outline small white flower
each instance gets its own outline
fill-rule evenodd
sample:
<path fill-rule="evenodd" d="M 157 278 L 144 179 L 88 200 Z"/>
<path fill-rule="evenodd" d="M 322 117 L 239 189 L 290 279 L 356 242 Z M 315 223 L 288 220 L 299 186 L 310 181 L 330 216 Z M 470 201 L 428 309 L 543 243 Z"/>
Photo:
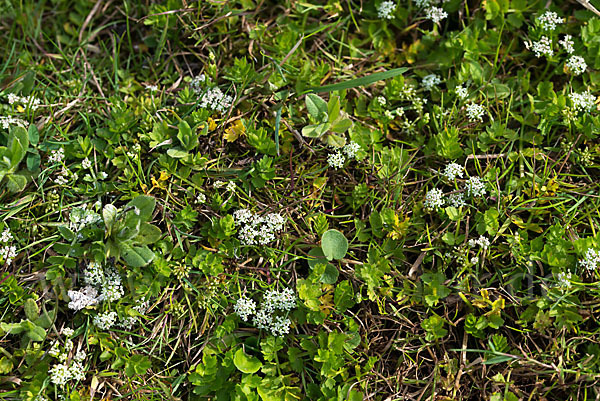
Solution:
<path fill-rule="evenodd" d="M 456 208 L 458 208 L 466 206 L 466 202 L 463 193 L 452 193 L 454 194 L 449 194 L 447 200 L 447 204 Z"/>
<path fill-rule="evenodd" d="M 536 19 L 539 24 L 543 30 L 550 31 L 554 31 L 556 28 L 556 26 L 565 22 L 565 18 L 558 17 L 557 12 L 547 11 Z"/>
<path fill-rule="evenodd" d="M 394 1 L 383 1 L 379 6 L 377 10 L 378 12 L 378 17 L 384 19 L 390 19 L 394 18 L 393 14 L 396 8 L 396 5 Z"/>
<path fill-rule="evenodd" d="M 81 164 L 82 168 L 87 169 L 91 168 L 92 166 L 92 162 L 86 157 L 82 162 Z"/>
<path fill-rule="evenodd" d="M 236 185 L 233 181 L 229 181 L 225 187 L 226 191 L 235 191 L 236 187 Z"/>
<path fill-rule="evenodd" d="M 583 57 L 572 55 L 566 63 L 566 65 L 569 71 L 574 75 L 579 75 L 585 72 L 587 68 L 587 65 Z"/>
<path fill-rule="evenodd" d="M 52 163 L 59 163 L 63 161 L 65 155 L 64 154 L 64 147 L 63 149 L 62 147 L 57 150 L 52 150 L 48 160 Z"/>
<path fill-rule="evenodd" d="M 452 162 L 447 165 L 443 173 L 444 176 L 450 181 L 454 181 L 456 177 L 462 178 L 464 173 L 463 170 L 464 170 L 462 166 L 454 162 Z"/>
<path fill-rule="evenodd" d="M 429 7 L 425 10 L 427 19 L 429 19 L 435 24 L 440 23 L 443 19 L 447 18 L 448 14 L 441 8 L 437 7 Z"/>
<path fill-rule="evenodd" d="M 243 297 L 238 300 L 234 306 L 234 310 L 236 314 L 238 314 L 243 321 L 248 321 L 249 316 L 255 313 L 256 309 L 256 304 L 253 300 L 248 298 Z"/>
<path fill-rule="evenodd" d="M 427 192 L 424 202 L 424 207 L 427 209 L 435 209 L 444 206 L 444 196 L 441 190 L 437 188 L 433 188 Z"/>
<path fill-rule="evenodd" d="M 552 48 L 552 40 L 545 36 L 542 36 L 538 42 L 533 42 L 532 49 L 534 53 L 538 58 L 544 55 L 550 57 L 554 55 L 554 52 Z"/>
<path fill-rule="evenodd" d="M 327 161 L 330 167 L 337 169 L 343 168 L 344 162 L 345 164 L 345 159 L 341 152 L 337 151 L 339 152 L 332 153 L 328 155 Z"/>
<path fill-rule="evenodd" d="M 199 192 L 196 197 L 196 203 L 200 204 L 204 204 L 206 201 L 206 195 L 204 193 L 200 192 Z"/>
<path fill-rule="evenodd" d="M 478 177 L 471 177 L 465 182 L 465 186 L 468 196 L 477 197 L 485 196 L 486 192 L 485 185 L 482 180 Z"/>
<path fill-rule="evenodd" d="M 559 41 L 559 43 L 565 50 L 568 54 L 572 54 L 574 51 L 574 41 L 572 40 L 572 36 L 567 34 L 566 36 L 565 34 L 563 40 Z"/>
<path fill-rule="evenodd" d="M 218 180 L 216 181 L 215 181 L 213 185 L 215 189 L 218 189 L 223 187 L 227 184 L 224 181 Z"/>
<path fill-rule="evenodd" d="M 468 117 L 470 121 L 477 121 L 475 120 L 482 122 L 483 120 L 483 116 L 485 113 L 485 109 L 483 106 L 476 103 L 471 103 L 466 105 L 466 112 Z"/>
<path fill-rule="evenodd" d="M 595 106 L 596 98 L 589 90 L 582 93 L 573 93 L 569 94 L 569 98 L 573 104 L 573 108 L 576 112 L 580 112 L 584 111 L 590 113 Z"/>
<path fill-rule="evenodd" d="M 209 88 L 205 93 L 202 94 L 199 104 L 201 108 L 209 110 L 216 111 L 220 113 L 225 113 L 230 108 L 233 101 L 232 97 L 223 93 L 219 87 Z"/>
<path fill-rule="evenodd" d="M 490 242 L 488 238 L 484 236 L 481 236 L 477 239 L 470 239 L 468 242 L 469 247 L 473 247 L 478 246 L 484 249 L 485 250 L 489 248 Z"/>
<path fill-rule="evenodd" d="M 376 98 L 377 104 L 378 102 L 381 106 L 385 106 L 387 103 L 387 101 L 385 97 L 383 96 L 379 96 Z"/>
<path fill-rule="evenodd" d="M 584 259 L 580 260 L 579 263 L 588 270 L 596 270 L 598 266 L 600 263 L 600 252 L 597 251 L 591 248 L 588 248 L 584 256 Z"/>
<path fill-rule="evenodd" d="M 70 337 L 74 334 L 74 330 L 71 328 L 70 328 L 67 327 L 62 330 L 62 334 L 68 337 Z"/>
<path fill-rule="evenodd" d="M 11 105 L 15 103 L 19 102 L 19 96 L 18 96 L 13 93 L 9 93 L 8 96 L 8 103 Z"/>
<path fill-rule="evenodd" d="M 78 311 L 86 307 L 98 304 L 98 294 L 96 289 L 88 285 L 78 291 L 74 291 L 70 290 L 67 293 L 71 300 L 68 305 L 69 308 Z"/>
<path fill-rule="evenodd" d="M 154 92 L 158 90 L 158 86 L 156 85 L 147 85 L 146 84 L 145 89 L 151 91 L 149 92 Z"/>
<path fill-rule="evenodd" d="M 461 85 L 460 85 L 455 88 L 455 92 L 460 99 L 463 100 L 468 96 L 468 92 L 466 88 Z"/>
<path fill-rule="evenodd" d="M 21 119 L 12 117 L 0 116 L 0 125 L 1 125 L 3 129 L 9 129 L 10 126 L 15 126 L 15 125 L 23 128 L 27 128 L 29 125 L 29 123 Z"/>
<path fill-rule="evenodd" d="M 441 80 L 439 76 L 435 74 L 430 74 L 426 76 L 425 76 L 422 81 L 422 85 L 424 89 L 430 91 L 441 82 Z"/>
<path fill-rule="evenodd" d="M 94 325 L 96 325 L 99 329 L 104 330 L 109 330 L 115 323 L 118 317 L 116 312 L 112 311 L 108 312 L 101 313 L 95 316 L 93 320 Z"/>
<path fill-rule="evenodd" d="M 343 151 L 348 159 L 352 159 L 356 157 L 356 155 L 361 148 L 356 142 L 352 141 L 350 143 L 344 146 Z"/>
<path fill-rule="evenodd" d="M 4 231 L 2 233 L 0 237 L 0 242 L 5 243 L 7 243 L 13 240 L 13 236 L 8 227 L 6 227 Z"/>
<path fill-rule="evenodd" d="M 470 261 L 471 264 L 476 265 L 479 263 L 479 258 L 476 256 L 475 256 L 471 258 Z"/>
<path fill-rule="evenodd" d="M 569 272 L 559 272 L 557 276 L 557 280 L 560 287 L 568 289 L 569 287 L 570 289 L 572 285 L 570 281 L 572 277 L 571 273 Z"/>
<path fill-rule="evenodd" d="M 66 384 L 71 378 L 71 373 L 68 366 L 64 364 L 56 364 L 49 370 L 50 378 L 51 382 L 57 385 L 62 386 Z"/>

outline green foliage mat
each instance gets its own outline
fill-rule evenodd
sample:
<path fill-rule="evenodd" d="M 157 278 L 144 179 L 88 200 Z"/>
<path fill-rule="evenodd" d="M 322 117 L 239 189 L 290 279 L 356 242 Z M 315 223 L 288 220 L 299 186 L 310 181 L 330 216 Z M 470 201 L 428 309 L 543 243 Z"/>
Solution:
<path fill-rule="evenodd" d="M 596 400 L 600 391 L 599 285 L 600 281 L 599 143 L 600 17 L 598 1 L 485 0 L 169 1 L 0 1 L 0 400 L 229 400 L 234 401 L 451 400 Z"/>

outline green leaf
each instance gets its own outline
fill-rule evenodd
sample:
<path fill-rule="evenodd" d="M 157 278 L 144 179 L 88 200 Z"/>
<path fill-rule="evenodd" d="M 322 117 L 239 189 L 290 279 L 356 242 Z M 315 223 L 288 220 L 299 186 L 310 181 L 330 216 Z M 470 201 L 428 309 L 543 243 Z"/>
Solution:
<path fill-rule="evenodd" d="M 336 286 L 334 294 L 334 303 L 339 313 L 343 313 L 349 308 L 355 305 L 354 296 L 354 292 L 352 286 L 348 280 L 344 280 Z"/>
<path fill-rule="evenodd" d="M 352 125 L 352 121 L 351 120 L 346 118 L 343 118 L 333 122 L 331 127 L 330 130 L 337 133 L 343 133 L 347 131 Z"/>
<path fill-rule="evenodd" d="M 139 232 L 136 238 L 135 237 L 136 242 L 142 245 L 151 244 L 157 242 L 160 238 L 162 234 L 160 229 L 156 226 L 148 223 L 142 223 L 140 226 Z"/>
<path fill-rule="evenodd" d="M 39 133 L 37 129 L 36 125 L 32 124 L 29 126 L 28 133 L 28 138 L 30 143 L 34 145 L 36 145 L 39 141 Z"/>
<path fill-rule="evenodd" d="M 328 107 L 326 102 L 321 98 L 314 94 L 310 93 L 306 95 L 305 101 L 307 109 L 310 115 L 318 122 L 326 122 L 328 118 Z"/>
<path fill-rule="evenodd" d="M 340 114 L 340 107 L 341 109 L 340 101 L 340 97 L 336 95 L 331 95 L 329 101 L 327 105 L 327 109 L 329 120 L 330 121 L 334 121 L 339 118 L 338 117 Z"/>
<path fill-rule="evenodd" d="M 145 195 L 140 195 L 128 202 L 127 207 L 135 207 L 139 210 L 139 214 L 134 212 L 135 214 L 139 216 L 142 221 L 150 221 L 155 208 L 156 203 L 156 199 L 154 197 Z"/>
<path fill-rule="evenodd" d="M 343 147 L 346 143 L 346 139 L 343 137 L 333 134 L 331 134 L 327 136 L 327 140 L 326 141 L 329 146 L 333 146 L 334 147 L 339 148 Z"/>
<path fill-rule="evenodd" d="M 302 131 L 302 135 L 306 137 L 314 138 L 318 138 L 325 134 L 331 125 L 328 123 L 320 123 L 322 124 L 314 125 L 310 125 L 303 127 Z"/>
<path fill-rule="evenodd" d="M 127 244 L 120 244 L 121 255 L 126 264 L 132 267 L 141 267 L 145 266 L 151 262 L 154 258 L 155 254 L 146 246 L 131 246 Z"/>
<path fill-rule="evenodd" d="M 25 176 L 18 174 L 7 174 L 6 176 L 7 180 L 6 184 L 9 191 L 14 193 L 22 191 L 25 187 L 27 183 L 27 180 Z"/>
<path fill-rule="evenodd" d="M 328 262 L 325 266 L 324 272 L 322 274 L 320 278 L 320 281 L 325 284 L 334 284 L 336 283 L 339 276 L 339 272 L 337 268 L 333 265 L 329 263 Z"/>
<path fill-rule="evenodd" d="M 107 233 L 109 236 L 111 235 L 116 218 L 118 210 L 114 205 L 110 204 L 106 204 L 103 209 L 102 213 Z"/>
<path fill-rule="evenodd" d="M 31 322 L 29 322 L 31 326 L 27 333 L 27 336 L 33 341 L 43 341 L 46 336 L 46 332 L 44 328 L 38 326 Z"/>
<path fill-rule="evenodd" d="M 239 348 L 236 352 L 233 359 L 235 367 L 243 373 L 251 374 L 252 373 L 256 373 L 262 366 L 262 364 L 258 358 L 247 355 L 243 350 L 244 349 Z"/>
<path fill-rule="evenodd" d="M 309 88 L 306 92 L 320 93 L 338 91 L 368 85 L 378 81 L 395 77 L 404 73 L 409 68 L 403 67 L 381 72 L 371 74 L 364 77 L 354 79 L 334 84 L 317 87 Z"/>
<path fill-rule="evenodd" d="M 323 253 L 328 260 L 336 259 L 340 260 L 344 257 L 348 249 L 348 242 L 345 236 L 340 232 L 334 229 L 330 229 L 324 233 L 321 239 Z"/>
<path fill-rule="evenodd" d="M 11 360 L 5 356 L 3 356 L 0 360 L 0 374 L 5 375 L 11 372 L 13 368 L 13 364 Z"/>
<path fill-rule="evenodd" d="M 39 316 L 39 308 L 37 304 L 32 298 L 28 298 L 25 302 L 24 304 L 24 308 L 25 312 L 27 318 L 32 321 L 36 320 Z"/>
<path fill-rule="evenodd" d="M 167 150 L 167 153 L 170 157 L 178 159 L 187 157 L 189 154 L 189 153 L 179 148 L 172 148 Z"/>
<path fill-rule="evenodd" d="M 198 143 L 198 138 L 193 133 L 190 127 L 186 121 L 182 120 L 178 126 L 178 132 L 177 137 L 185 150 L 188 151 L 192 150 Z"/>

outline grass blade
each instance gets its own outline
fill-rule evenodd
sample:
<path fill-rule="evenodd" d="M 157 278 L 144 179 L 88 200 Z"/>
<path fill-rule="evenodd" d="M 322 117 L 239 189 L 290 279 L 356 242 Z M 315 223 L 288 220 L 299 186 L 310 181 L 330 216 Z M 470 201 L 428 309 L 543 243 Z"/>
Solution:
<path fill-rule="evenodd" d="M 311 88 L 307 89 L 303 94 L 310 93 L 322 93 L 348 89 L 362 86 L 366 86 L 378 81 L 388 79 L 402 74 L 408 70 L 407 66 L 373 74 L 362 77 L 334 84 Z"/>

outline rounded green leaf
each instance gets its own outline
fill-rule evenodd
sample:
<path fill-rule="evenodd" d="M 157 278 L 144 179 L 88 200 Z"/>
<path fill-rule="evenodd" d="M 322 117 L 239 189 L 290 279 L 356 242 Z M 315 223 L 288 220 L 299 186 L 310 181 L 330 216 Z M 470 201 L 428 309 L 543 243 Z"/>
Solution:
<path fill-rule="evenodd" d="M 348 242 L 344 235 L 339 231 L 334 229 L 330 229 L 323 234 L 321 240 L 321 245 L 323 252 L 325 256 L 328 260 L 337 259 L 342 259 L 345 255 L 348 249 Z"/>
<path fill-rule="evenodd" d="M 239 370 L 243 373 L 255 373 L 262 367 L 262 363 L 256 357 L 252 357 L 248 355 L 240 348 L 236 352 L 234 356 L 234 363 L 238 370 Z"/>

